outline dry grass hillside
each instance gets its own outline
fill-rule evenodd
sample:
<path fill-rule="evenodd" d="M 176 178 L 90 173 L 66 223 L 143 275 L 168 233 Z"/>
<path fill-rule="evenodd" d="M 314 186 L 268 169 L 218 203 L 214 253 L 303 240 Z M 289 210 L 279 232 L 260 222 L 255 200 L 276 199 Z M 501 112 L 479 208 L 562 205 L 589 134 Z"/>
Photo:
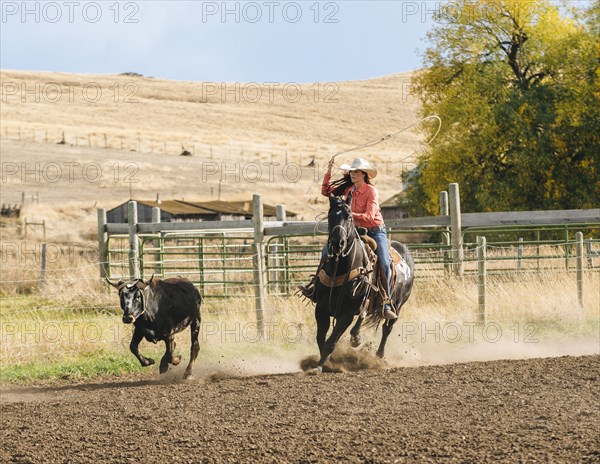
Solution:
<path fill-rule="evenodd" d="M 304 84 L 264 84 L 179 82 L 124 75 L 83 75 L 13 71 L 3 70 L 1 74 L 2 84 L 1 124 L 2 202 L 19 203 L 23 191 L 28 196 L 39 192 L 39 204 L 28 206 L 24 214 L 32 219 L 47 220 L 49 238 L 66 239 L 88 238 L 95 230 L 95 207 L 111 208 L 130 198 L 154 199 L 158 192 L 163 199 L 209 200 L 219 196 L 225 200 L 247 199 L 254 193 L 262 193 L 266 203 L 282 203 L 306 219 L 313 219 L 325 206 L 313 203 L 318 199 L 318 185 L 325 163 L 335 153 L 394 132 L 418 120 L 418 100 L 408 94 L 412 73 L 404 73 L 363 81 Z M 399 175 L 411 153 L 421 146 L 419 131 L 412 129 L 377 146 L 340 156 L 338 162 L 349 162 L 355 156 L 369 156 L 381 170 L 376 183 L 384 199 L 399 191 Z M 184 148 L 192 153 L 191 157 L 178 156 Z M 306 167 L 314 157 L 317 169 Z M 65 144 L 58 144 L 64 135 Z"/>

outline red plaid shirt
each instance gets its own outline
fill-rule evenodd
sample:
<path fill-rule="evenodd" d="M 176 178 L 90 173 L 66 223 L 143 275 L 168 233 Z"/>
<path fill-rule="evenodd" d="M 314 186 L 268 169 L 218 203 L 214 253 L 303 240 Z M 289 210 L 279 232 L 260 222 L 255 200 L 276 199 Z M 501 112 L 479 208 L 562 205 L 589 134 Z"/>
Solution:
<path fill-rule="evenodd" d="M 351 206 L 352 213 L 355 224 L 360 227 L 372 228 L 373 227 L 382 226 L 384 223 L 379 204 L 379 195 L 377 189 L 372 185 L 364 183 L 360 189 L 356 189 L 355 186 L 349 186 L 343 194 L 347 197 L 349 193 L 352 193 Z M 331 174 L 327 173 L 324 178 L 321 193 L 325 196 L 329 196 L 332 190 L 330 184 Z"/>

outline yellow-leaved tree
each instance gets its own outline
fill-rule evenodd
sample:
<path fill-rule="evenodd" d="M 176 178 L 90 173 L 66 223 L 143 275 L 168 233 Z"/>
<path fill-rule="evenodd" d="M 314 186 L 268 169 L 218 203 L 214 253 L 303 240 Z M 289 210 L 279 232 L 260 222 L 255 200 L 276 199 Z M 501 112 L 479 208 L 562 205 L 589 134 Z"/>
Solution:
<path fill-rule="evenodd" d="M 598 31 L 600 2 L 596 0 L 585 10 L 560 10 L 556 4 L 541 0 L 459 0 L 450 8 L 442 8 L 436 15 L 436 25 L 428 35 L 430 45 L 424 54 L 425 68 L 415 78 L 413 88 L 422 100 L 424 115 L 438 114 L 444 122 L 442 131 L 430 149 L 420 157 L 405 196 L 406 205 L 412 214 L 436 213 L 438 194 L 450 182 L 460 183 L 463 211 L 483 211 L 561 209 L 598 207 L 600 200 L 600 44 Z"/>

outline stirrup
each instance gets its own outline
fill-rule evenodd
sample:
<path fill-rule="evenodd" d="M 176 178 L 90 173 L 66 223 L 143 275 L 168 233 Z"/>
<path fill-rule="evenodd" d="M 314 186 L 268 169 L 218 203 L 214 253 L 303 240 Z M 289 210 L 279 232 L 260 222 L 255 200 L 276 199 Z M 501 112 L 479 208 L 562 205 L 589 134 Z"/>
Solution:
<path fill-rule="evenodd" d="M 394 320 L 398 319 L 398 316 L 395 311 L 389 300 L 385 300 L 381 307 L 381 316 L 385 319 L 390 320 Z"/>
<path fill-rule="evenodd" d="M 316 285 L 316 275 L 311 276 L 311 280 L 308 284 L 304 285 L 298 285 L 297 289 L 300 294 L 305 298 L 309 299 L 311 301 L 316 303 L 316 297 L 315 292 L 316 288 L 315 283 Z"/>

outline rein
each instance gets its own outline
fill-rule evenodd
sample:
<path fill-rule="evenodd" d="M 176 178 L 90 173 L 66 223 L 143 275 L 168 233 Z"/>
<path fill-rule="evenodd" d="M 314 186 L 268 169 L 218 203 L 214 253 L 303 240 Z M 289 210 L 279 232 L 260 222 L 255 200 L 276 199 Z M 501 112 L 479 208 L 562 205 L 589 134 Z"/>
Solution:
<path fill-rule="evenodd" d="M 343 237 L 340 241 L 343 245 L 337 253 L 333 253 L 333 242 L 329 239 L 328 254 L 328 258 L 335 258 L 335 264 L 332 277 L 328 276 L 324 269 L 319 272 L 318 277 L 322 284 L 330 287 L 328 305 L 330 309 L 332 305 L 333 288 L 341 286 L 340 292 L 343 294 L 347 284 L 362 275 L 366 275 L 369 271 L 361 267 L 352 269 L 342 276 L 337 276 L 337 271 L 339 264 L 340 258 L 347 258 L 352 252 L 352 258 L 349 265 L 353 265 L 356 254 L 355 242 L 361 239 L 357 237 L 353 237 L 349 240 L 349 231 L 342 225 L 333 226 L 332 233 L 336 228 L 340 228 L 343 232 Z M 336 318 L 340 308 L 342 298 L 338 297 L 333 317 Z M 343 282 L 340 284 L 338 280 L 343 277 Z M 348 241 L 352 242 L 348 247 Z M 331 248 L 331 254 L 329 250 Z"/>

